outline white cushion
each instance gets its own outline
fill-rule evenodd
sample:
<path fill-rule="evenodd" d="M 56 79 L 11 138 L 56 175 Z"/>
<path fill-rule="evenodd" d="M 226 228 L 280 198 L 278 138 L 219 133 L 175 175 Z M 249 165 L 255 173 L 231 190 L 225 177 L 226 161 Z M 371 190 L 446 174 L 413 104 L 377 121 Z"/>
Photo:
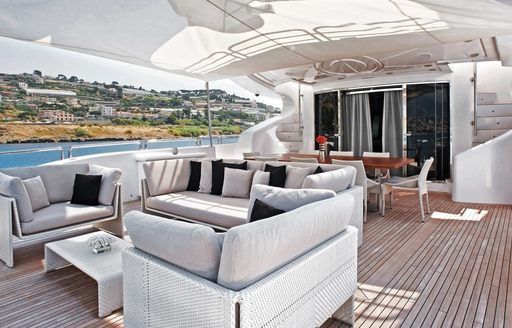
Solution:
<path fill-rule="evenodd" d="M 222 197 L 230 197 L 247 198 L 249 197 L 254 171 L 228 168 L 226 167 L 224 170 L 224 178 L 222 192 Z"/>
<path fill-rule="evenodd" d="M 50 205 L 46 191 L 42 180 L 40 176 L 38 176 L 33 178 L 22 180 L 28 194 L 32 208 L 32 211 L 36 211 L 42 208 L 46 207 Z"/>
<path fill-rule="evenodd" d="M 98 203 L 105 205 L 112 205 L 113 198 L 115 193 L 116 185 L 118 183 L 121 176 L 121 170 L 116 168 L 111 168 L 95 165 L 91 165 L 89 173 L 91 175 L 102 175 L 101 185 L 98 197 Z"/>
<path fill-rule="evenodd" d="M 220 196 L 190 191 L 183 191 L 170 194 L 156 196 L 147 198 L 147 207 L 153 209 L 174 215 L 225 228 L 229 228 L 241 224 L 247 223 L 247 209 L 249 205 L 249 199 L 245 198 L 225 198 Z"/>
<path fill-rule="evenodd" d="M 218 237 L 213 229 L 206 226 L 173 220 L 142 213 L 137 211 L 132 211 L 125 215 L 124 222 L 134 246 L 139 249 L 173 264 L 209 280 L 215 281 L 218 273 L 221 249 Z"/>
<path fill-rule="evenodd" d="M 297 189 L 301 188 L 305 178 L 312 173 L 310 168 L 303 168 L 287 165 L 286 175 L 285 188 L 290 188 Z"/>
<path fill-rule="evenodd" d="M 253 206 L 256 199 L 257 199 L 271 206 L 288 212 L 294 209 L 307 204 L 336 196 L 334 192 L 329 190 L 309 189 L 288 189 L 270 186 L 260 185 L 254 185 L 251 190 L 250 203 L 247 214 L 248 214 L 247 219 L 249 221 Z"/>
<path fill-rule="evenodd" d="M 113 206 L 109 206 L 101 205 L 95 206 L 72 204 L 68 202 L 64 202 L 60 203 L 54 203 L 49 206 L 34 212 L 34 219 L 29 223 L 22 222 L 21 226 L 23 234 L 30 234 L 67 226 L 91 221 L 112 216 L 114 212 Z"/>
<path fill-rule="evenodd" d="M 149 191 L 152 196 L 186 190 L 190 174 L 190 164 L 188 159 L 175 159 L 173 160 L 164 160 L 147 162 L 143 163 L 143 168 Z"/>
<path fill-rule="evenodd" d="M 212 165 L 211 160 L 205 160 L 201 161 L 201 173 L 200 184 L 198 192 L 203 193 L 207 193 L 207 194 L 211 193 L 212 183 Z"/>
<path fill-rule="evenodd" d="M 33 214 L 32 207 L 29 196 L 25 187 L 20 177 L 15 177 L 0 173 L 0 194 L 5 196 L 10 197 L 15 199 L 18 211 L 19 217 L 21 222 L 29 222 L 33 220 Z"/>
<path fill-rule="evenodd" d="M 89 171 L 89 164 L 66 164 L 64 165 L 45 165 L 34 167 L 35 174 L 40 176 L 44 184 L 50 204 L 69 201 L 72 197 L 75 177 L 76 174 L 87 174 Z"/>
<path fill-rule="evenodd" d="M 257 170 L 254 174 L 252 182 L 252 185 L 258 184 L 267 185 L 269 184 L 270 178 L 270 172 L 258 171 Z"/>
<path fill-rule="evenodd" d="M 267 219 L 249 223 L 228 230 L 224 239 L 217 283 L 231 290 L 241 290 L 282 267 L 346 229 L 354 207 L 354 197 L 346 194 L 333 198 L 325 199 Z"/>
<path fill-rule="evenodd" d="M 339 192 L 349 188 L 353 186 L 355 182 L 356 172 L 356 168 L 348 166 L 343 168 L 327 172 L 320 173 L 307 176 L 302 184 L 302 188 L 319 189 L 326 189 L 331 190 L 335 192 Z"/>

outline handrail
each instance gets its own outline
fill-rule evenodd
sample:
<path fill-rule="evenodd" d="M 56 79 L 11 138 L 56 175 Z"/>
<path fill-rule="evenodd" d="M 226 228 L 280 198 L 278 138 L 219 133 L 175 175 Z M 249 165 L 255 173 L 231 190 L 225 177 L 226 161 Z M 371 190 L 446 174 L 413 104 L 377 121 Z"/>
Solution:
<path fill-rule="evenodd" d="M 59 146 L 60 147 L 54 147 L 35 149 L 34 148 L 30 149 L 23 149 L 7 151 L 1 151 L 0 154 L 1 155 L 19 154 L 24 153 L 46 152 L 55 151 L 59 151 L 60 153 L 61 160 L 64 159 L 64 151 L 63 147 Z"/>
<path fill-rule="evenodd" d="M 90 145 L 84 145 L 72 146 L 68 148 L 68 158 L 72 158 L 73 156 L 72 151 L 75 149 L 85 149 L 90 148 L 109 147 L 113 146 L 134 145 L 138 145 L 138 150 L 142 150 L 143 148 L 143 141 L 131 141 L 133 142 L 129 142 L 109 143 L 105 143 Z"/>

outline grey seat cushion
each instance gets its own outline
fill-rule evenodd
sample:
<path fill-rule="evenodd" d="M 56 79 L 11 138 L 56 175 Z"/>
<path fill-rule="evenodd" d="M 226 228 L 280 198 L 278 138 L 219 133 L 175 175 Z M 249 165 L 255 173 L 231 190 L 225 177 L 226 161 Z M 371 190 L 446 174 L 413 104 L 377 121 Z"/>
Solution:
<path fill-rule="evenodd" d="M 21 226 L 23 234 L 30 234 L 67 226 L 112 216 L 114 212 L 113 206 L 104 206 L 106 205 L 92 206 L 72 204 L 68 202 L 62 202 L 60 203 L 56 203 L 35 212 L 34 213 L 32 222 L 22 222 Z"/>
<path fill-rule="evenodd" d="M 212 228 L 206 226 L 159 217 L 135 211 L 131 211 L 125 216 L 124 221 L 129 235 L 135 247 L 141 250 L 187 270 L 209 280 L 216 281 L 220 259 L 221 247 L 218 236 Z"/>
<path fill-rule="evenodd" d="M 267 219 L 249 223 L 228 230 L 224 239 L 217 283 L 231 290 L 240 290 L 248 286 L 284 266 L 310 250 L 345 230 L 351 217 L 354 206 L 354 199 L 352 195 L 345 194 L 306 205 L 296 209 Z"/>
<path fill-rule="evenodd" d="M 229 198 L 208 194 L 190 191 L 184 191 L 152 197 L 147 198 L 147 207 L 187 218 L 226 228 L 236 226 L 247 222 L 247 211 L 249 204 L 249 199 L 243 198 Z"/>

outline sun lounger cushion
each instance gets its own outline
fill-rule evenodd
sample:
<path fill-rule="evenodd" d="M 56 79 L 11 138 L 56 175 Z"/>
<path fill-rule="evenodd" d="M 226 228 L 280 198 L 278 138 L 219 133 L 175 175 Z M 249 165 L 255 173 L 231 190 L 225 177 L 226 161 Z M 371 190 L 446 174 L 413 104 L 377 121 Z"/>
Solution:
<path fill-rule="evenodd" d="M 128 232 L 135 247 L 141 250 L 189 271 L 209 280 L 215 281 L 217 277 L 221 251 L 221 247 L 218 236 L 211 227 L 174 220 L 166 220 L 156 216 L 146 214 L 136 211 L 131 211 L 125 216 L 124 221 Z"/>
<path fill-rule="evenodd" d="M 49 206 L 34 212 L 33 219 L 31 222 L 21 222 L 22 230 L 23 234 L 30 234 L 49 230 L 98 219 L 111 216 L 114 212 L 113 206 L 106 206 L 104 205 L 94 206 L 71 204 L 68 202 L 64 202 L 60 203 L 54 203 Z"/>
<path fill-rule="evenodd" d="M 231 290 L 241 290 L 280 268 L 322 243 L 346 229 L 354 206 L 354 197 L 347 194 L 331 199 L 325 199 L 267 219 L 235 227 L 227 231 L 224 239 L 217 283 Z"/>

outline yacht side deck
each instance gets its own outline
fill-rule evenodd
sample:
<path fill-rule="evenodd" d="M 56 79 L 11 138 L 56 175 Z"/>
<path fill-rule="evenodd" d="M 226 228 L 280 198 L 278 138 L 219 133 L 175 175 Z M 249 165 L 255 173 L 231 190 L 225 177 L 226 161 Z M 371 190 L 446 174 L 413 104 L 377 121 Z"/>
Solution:
<path fill-rule="evenodd" d="M 383 217 L 373 211 L 369 213 L 364 232 L 364 243 L 359 250 L 358 289 L 356 293 L 356 327 L 512 327 L 512 277 L 511 273 L 512 245 L 512 206 L 457 203 L 451 201 L 449 194 L 431 192 L 432 217 L 422 224 L 419 218 L 417 195 L 412 194 L 397 194 L 392 209 Z M 72 266 L 49 273 L 44 273 L 43 241 L 29 244 L 17 244 L 15 250 L 16 266 L 13 270 L 0 263 L 0 327 L 123 327 L 122 309 L 103 319 L 97 319 L 97 290 L 95 281 Z M 337 328 L 346 326 L 330 319 L 321 328 Z M 125 212 L 139 208 L 139 201 L 125 203 Z"/>

